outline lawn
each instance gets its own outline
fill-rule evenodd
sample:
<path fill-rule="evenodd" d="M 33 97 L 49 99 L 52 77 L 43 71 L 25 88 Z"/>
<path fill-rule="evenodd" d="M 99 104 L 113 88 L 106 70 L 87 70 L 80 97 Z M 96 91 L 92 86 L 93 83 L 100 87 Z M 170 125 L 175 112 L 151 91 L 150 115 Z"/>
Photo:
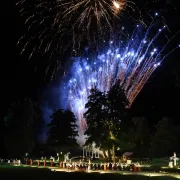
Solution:
<path fill-rule="evenodd" d="M 47 180 L 59 180 L 64 179 L 66 180 L 71 179 L 86 180 L 90 179 L 97 180 L 122 180 L 150 180 L 148 179 L 155 180 L 177 180 L 176 178 L 166 177 L 152 177 L 142 176 L 132 175 L 126 176 L 128 175 L 111 174 L 88 173 L 75 173 L 57 172 L 53 172 L 47 169 L 32 168 L 24 167 L 4 166 L 0 166 L 0 178 L 1 180 L 12 179 L 21 179 L 42 180 L 40 179 Z"/>

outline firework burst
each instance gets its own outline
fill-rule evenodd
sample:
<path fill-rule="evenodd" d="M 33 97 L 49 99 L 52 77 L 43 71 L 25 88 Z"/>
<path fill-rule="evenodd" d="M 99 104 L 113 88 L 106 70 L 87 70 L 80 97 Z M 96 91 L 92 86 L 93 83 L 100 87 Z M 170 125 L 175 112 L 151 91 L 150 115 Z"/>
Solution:
<path fill-rule="evenodd" d="M 149 28 L 143 31 L 141 30 L 143 29 L 142 25 L 138 25 L 130 37 L 124 41 L 110 41 L 108 48 L 104 53 L 98 55 L 96 59 L 89 57 L 76 59 L 74 63 L 70 72 L 71 78 L 65 84 L 65 89 L 63 89 L 63 95 L 68 93 L 67 101 L 68 101 L 71 109 L 76 115 L 79 123 L 79 127 L 82 132 L 87 128 L 85 118 L 84 120 L 83 114 L 85 111 L 85 106 L 91 88 L 96 87 L 102 92 L 107 92 L 115 81 L 119 79 L 129 101 L 131 106 L 134 100 L 157 67 L 161 65 L 162 61 L 179 46 L 173 49 L 169 52 L 165 54 L 165 49 L 172 40 L 176 35 L 169 39 L 167 39 L 166 43 L 160 48 L 157 42 L 160 37 L 164 35 L 167 28 L 164 24 L 158 29 L 156 31 L 155 35 L 152 36 L 152 32 L 154 28 L 152 23 Z"/>
<path fill-rule="evenodd" d="M 130 1 L 124 0 L 51 0 L 33 0 L 30 2 L 27 0 L 23 0 L 17 3 L 17 5 L 20 9 L 20 12 L 27 30 L 24 36 L 20 38 L 17 44 L 22 44 L 24 45 L 21 52 L 22 53 L 26 50 L 31 48 L 33 50 L 30 52 L 29 59 L 37 52 L 49 53 L 49 57 L 58 54 L 62 52 L 68 48 L 72 49 L 72 53 L 77 53 L 84 45 L 84 43 L 88 44 L 93 42 L 97 45 L 97 41 L 109 33 L 113 31 L 113 24 L 115 19 L 120 17 L 121 12 L 127 7 L 133 8 L 134 4 Z M 30 47 L 33 45 L 33 48 Z"/>
<path fill-rule="evenodd" d="M 117 16 L 121 11 L 125 9 L 126 3 L 126 1 L 124 0 L 85 0 L 75 1 L 68 3 L 65 1 L 64 3 L 64 0 L 61 0 L 59 1 L 67 5 L 67 10 L 64 11 L 64 15 L 63 18 L 68 16 L 71 15 L 71 17 L 77 14 L 78 14 L 78 17 L 73 26 L 78 25 L 78 27 L 86 27 L 87 31 L 88 30 L 92 22 L 95 20 L 95 22 L 100 29 L 103 19 L 107 25 L 108 24 L 110 28 L 112 28 L 111 24 L 112 18 L 113 16 Z"/>

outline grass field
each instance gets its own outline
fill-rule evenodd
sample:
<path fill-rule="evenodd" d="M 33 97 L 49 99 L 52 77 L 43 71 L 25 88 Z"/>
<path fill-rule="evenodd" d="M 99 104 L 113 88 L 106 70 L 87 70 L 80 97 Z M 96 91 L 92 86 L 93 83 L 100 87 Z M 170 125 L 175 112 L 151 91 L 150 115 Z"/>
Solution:
<path fill-rule="evenodd" d="M 125 176 L 118 174 L 109 174 L 89 173 L 81 173 L 75 172 L 77 173 L 57 172 L 53 172 L 47 169 L 32 168 L 26 167 L 3 166 L 2 166 L 0 166 L 0 178 L 1 180 L 12 179 L 19 179 L 38 180 L 42 180 L 40 179 L 47 180 L 62 180 L 60 179 L 66 180 L 70 179 L 87 180 L 93 179 L 94 180 L 119 180 L 165 180 L 177 180 L 177 178 L 165 177 L 152 177 L 133 175 L 123 175 Z"/>

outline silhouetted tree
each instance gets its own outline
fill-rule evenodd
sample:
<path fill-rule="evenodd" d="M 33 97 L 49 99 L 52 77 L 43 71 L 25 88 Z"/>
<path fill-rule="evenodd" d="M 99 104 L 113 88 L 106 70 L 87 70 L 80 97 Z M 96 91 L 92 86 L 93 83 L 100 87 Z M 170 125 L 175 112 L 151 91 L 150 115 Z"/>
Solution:
<path fill-rule="evenodd" d="M 179 142 L 180 138 L 180 126 L 176 126 L 176 130 L 175 134 L 176 132 L 176 137 L 178 141 L 177 142 L 177 148 L 176 152 L 179 153 L 180 153 L 180 140 Z"/>
<path fill-rule="evenodd" d="M 4 119 L 0 119 L 0 142 L 1 146 L 0 151 L 0 157 L 4 157 L 5 156 L 5 152 L 4 143 L 5 143 L 4 138 L 6 130 L 5 127 L 5 123 Z"/>
<path fill-rule="evenodd" d="M 36 102 L 34 104 L 34 109 L 36 116 L 36 121 L 34 121 L 34 126 L 33 124 L 34 130 L 34 136 L 35 142 L 38 146 L 39 142 L 41 144 L 40 140 L 40 136 L 42 133 L 44 129 L 43 129 L 45 124 L 42 113 L 42 111 L 39 104 Z"/>
<path fill-rule="evenodd" d="M 65 111 L 64 111 L 61 109 L 58 110 L 52 114 L 51 119 L 51 121 L 49 125 L 49 130 L 48 134 L 47 143 L 49 146 L 53 147 L 56 152 L 60 154 L 61 151 L 64 155 L 69 148 L 77 146 L 76 138 L 78 135 L 76 121 L 75 115 L 70 111 L 69 110 Z"/>
<path fill-rule="evenodd" d="M 120 80 L 117 80 L 115 84 L 112 86 L 111 87 L 107 95 L 107 110 L 108 108 L 107 121 L 109 122 L 109 126 L 110 138 L 112 140 L 113 152 L 113 158 L 115 158 L 115 143 L 117 142 L 116 140 L 120 132 L 120 128 L 121 122 L 124 118 L 125 112 L 125 110 L 129 104 L 129 103 L 126 96 L 124 91 L 120 84 Z M 114 160 L 115 162 L 115 159 Z"/>
<path fill-rule="evenodd" d="M 147 120 L 143 117 L 136 117 L 135 119 L 134 117 L 132 121 L 134 125 L 134 142 L 136 145 L 136 146 L 135 150 L 137 155 L 141 157 L 147 157 L 149 155 L 150 141 L 151 136 L 150 131 L 149 125 Z"/>
<path fill-rule="evenodd" d="M 120 124 L 124 117 L 125 110 L 128 105 L 129 104 L 127 99 L 125 93 L 120 85 L 120 81 L 117 81 L 110 89 L 108 93 L 103 93 L 97 90 L 96 88 L 91 90 L 86 107 L 87 110 L 84 115 L 87 121 L 88 127 L 87 131 L 85 132 L 88 137 L 87 140 L 86 144 L 90 143 L 95 142 L 97 146 L 101 147 L 102 149 L 107 150 L 111 149 L 113 145 L 113 152 L 115 152 L 115 148 L 114 146 L 116 143 L 116 139 L 118 136 L 119 131 L 120 133 Z"/>
<path fill-rule="evenodd" d="M 30 99 L 26 98 L 22 100 L 17 102 L 12 103 L 7 115 L 4 120 L 5 120 L 6 131 L 5 134 L 5 147 L 10 157 L 15 157 L 15 158 L 19 157 L 19 158 L 23 156 L 26 152 L 30 153 L 33 147 L 34 147 L 35 141 L 35 136 L 36 138 L 35 132 L 36 126 L 38 122 L 38 117 L 35 105 Z"/>
<path fill-rule="evenodd" d="M 136 143 L 134 133 L 134 129 L 132 127 L 128 127 L 124 128 L 125 127 L 121 128 L 116 139 L 116 145 L 120 151 L 130 151 L 134 150 L 135 146 L 136 148 Z"/>
<path fill-rule="evenodd" d="M 152 138 L 152 142 L 151 147 L 152 155 L 158 157 L 163 157 L 168 155 L 168 156 L 170 155 L 177 150 L 178 141 L 177 132 L 177 127 L 173 124 L 172 119 L 169 119 L 165 117 L 160 121 L 159 121 L 156 127 L 157 131 L 156 132 Z"/>
<path fill-rule="evenodd" d="M 88 101 L 85 106 L 87 110 L 84 115 L 86 119 L 87 125 L 88 123 L 88 128 L 85 133 L 88 137 L 86 144 L 91 144 L 94 142 L 95 142 L 97 146 L 102 147 L 108 133 L 104 128 L 105 128 L 105 124 L 106 114 L 106 98 L 105 94 L 101 92 L 95 88 L 96 89 L 91 89 L 90 94 L 88 98 Z"/>

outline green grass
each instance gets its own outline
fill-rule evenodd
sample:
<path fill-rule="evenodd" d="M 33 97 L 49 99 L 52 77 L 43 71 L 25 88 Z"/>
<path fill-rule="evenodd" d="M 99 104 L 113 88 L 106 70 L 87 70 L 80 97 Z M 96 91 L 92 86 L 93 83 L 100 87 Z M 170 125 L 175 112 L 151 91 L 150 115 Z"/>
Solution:
<path fill-rule="evenodd" d="M 77 173 L 56 172 L 51 172 L 51 171 L 47 169 L 43 169 L 24 167 L 20 167 L 22 166 L 17 167 L 5 165 L 1 166 L 0 167 L 0 174 L 1 180 L 12 179 L 16 179 L 18 178 L 23 180 L 23 179 L 39 180 L 43 179 L 44 180 L 65 180 L 71 179 L 86 180 L 92 180 L 90 179 L 97 180 L 133 180 L 159 180 L 177 180 L 176 178 L 166 177 L 152 177 L 133 175 L 128 175 L 130 176 L 125 175 L 125 176 L 117 174 L 109 174 L 89 173 L 81 173 L 75 172 Z"/>
<path fill-rule="evenodd" d="M 155 165 L 158 166 L 156 165 L 161 166 L 168 166 L 170 159 L 169 157 L 165 157 L 163 158 L 153 159 L 152 161 L 152 165 Z M 179 161 L 178 159 L 177 164 L 180 165 L 180 160 Z"/>

